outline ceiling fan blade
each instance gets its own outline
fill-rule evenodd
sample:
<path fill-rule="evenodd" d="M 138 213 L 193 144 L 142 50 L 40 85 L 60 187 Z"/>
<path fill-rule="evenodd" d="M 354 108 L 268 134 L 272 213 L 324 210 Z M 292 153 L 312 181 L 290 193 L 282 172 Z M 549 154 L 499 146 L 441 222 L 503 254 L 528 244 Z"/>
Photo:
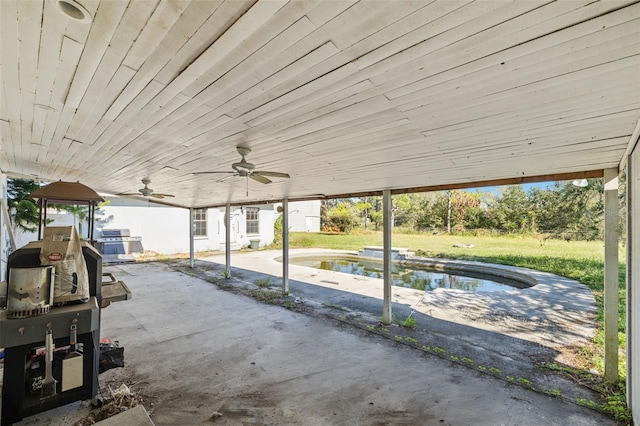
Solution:
<path fill-rule="evenodd" d="M 286 173 L 269 171 L 254 171 L 253 174 L 254 175 L 268 176 L 273 177 L 290 178 L 290 175 Z"/>
<path fill-rule="evenodd" d="M 195 175 L 214 174 L 234 174 L 237 172 L 231 171 L 203 171 L 199 172 L 192 172 L 191 174 Z"/>
<path fill-rule="evenodd" d="M 152 197 L 162 199 L 162 198 L 171 197 L 175 197 L 174 195 L 170 194 L 153 193 L 149 195 Z"/>
<path fill-rule="evenodd" d="M 238 176 L 240 175 L 236 173 L 234 173 L 230 175 L 217 180 L 216 182 L 223 182 L 233 177 Z"/>
<path fill-rule="evenodd" d="M 265 177 L 258 174 L 254 174 L 254 173 L 247 176 L 254 180 L 264 184 L 268 184 L 272 182 L 271 180 Z"/>

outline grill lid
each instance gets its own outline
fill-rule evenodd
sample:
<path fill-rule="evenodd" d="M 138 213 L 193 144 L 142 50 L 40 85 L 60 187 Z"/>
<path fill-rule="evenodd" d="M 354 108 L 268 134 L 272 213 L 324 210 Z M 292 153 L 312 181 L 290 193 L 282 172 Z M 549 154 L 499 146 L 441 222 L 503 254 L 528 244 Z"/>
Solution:
<path fill-rule="evenodd" d="M 130 237 L 130 229 L 104 229 L 101 231 L 103 237 Z"/>

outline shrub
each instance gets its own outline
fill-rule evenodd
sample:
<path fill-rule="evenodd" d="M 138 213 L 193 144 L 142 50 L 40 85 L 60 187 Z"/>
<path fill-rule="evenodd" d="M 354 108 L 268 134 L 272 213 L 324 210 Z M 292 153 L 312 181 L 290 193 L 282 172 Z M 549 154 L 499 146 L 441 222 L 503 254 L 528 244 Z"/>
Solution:
<path fill-rule="evenodd" d="M 333 208 L 327 211 L 327 221 L 325 224 L 325 228 L 332 231 L 337 230 L 344 233 L 348 233 L 359 225 L 359 218 L 350 203 L 342 202 Z"/>

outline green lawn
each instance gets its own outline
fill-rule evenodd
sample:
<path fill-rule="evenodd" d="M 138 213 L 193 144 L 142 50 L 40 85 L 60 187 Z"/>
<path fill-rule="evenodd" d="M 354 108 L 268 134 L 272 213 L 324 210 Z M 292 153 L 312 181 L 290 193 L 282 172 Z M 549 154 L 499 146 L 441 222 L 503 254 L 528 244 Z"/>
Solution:
<path fill-rule="evenodd" d="M 598 319 L 599 331 L 595 339 L 596 346 L 602 349 L 603 335 L 602 331 L 603 311 L 603 275 L 604 246 L 602 241 L 577 241 L 551 240 L 544 241 L 533 237 L 517 236 L 494 237 L 490 236 L 462 236 L 419 234 L 392 234 L 392 246 L 406 248 L 423 256 L 471 260 L 525 267 L 565 276 L 582 282 L 593 291 L 598 307 Z M 383 236 L 381 232 L 369 232 L 344 235 L 301 233 L 290 233 L 290 247 L 311 247 L 352 250 L 357 250 L 370 245 L 382 246 Z M 621 244 L 619 256 L 620 261 L 619 278 L 619 338 L 622 349 L 625 344 L 625 256 L 624 249 Z M 472 244 L 472 248 L 458 248 L 455 244 Z M 594 359 L 595 366 L 601 368 L 601 360 Z"/>

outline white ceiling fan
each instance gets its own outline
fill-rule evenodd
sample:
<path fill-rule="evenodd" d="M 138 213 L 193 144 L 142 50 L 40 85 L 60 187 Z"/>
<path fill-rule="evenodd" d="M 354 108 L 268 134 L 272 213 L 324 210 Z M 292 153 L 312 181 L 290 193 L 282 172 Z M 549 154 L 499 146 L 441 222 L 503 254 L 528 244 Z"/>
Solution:
<path fill-rule="evenodd" d="M 141 180 L 144 186 L 145 187 L 138 189 L 138 193 L 123 193 L 118 195 L 129 196 L 137 196 L 141 195 L 147 197 L 152 197 L 160 199 L 168 197 L 174 197 L 174 195 L 170 194 L 157 193 L 152 189 L 147 186 L 152 182 L 149 178 L 144 178 Z"/>
<path fill-rule="evenodd" d="M 255 165 L 246 161 L 245 157 L 251 152 L 250 148 L 240 146 L 236 148 L 238 152 L 242 157 L 240 161 L 232 164 L 232 169 L 235 171 L 214 171 L 194 172 L 193 175 L 208 174 L 226 174 L 230 175 L 218 180 L 219 183 L 232 177 L 237 176 L 250 178 L 256 181 L 264 184 L 268 184 L 272 182 L 268 177 L 286 178 L 290 178 L 289 174 L 281 172 L 269 171 L 263 171 L 255 170 Z"/>

